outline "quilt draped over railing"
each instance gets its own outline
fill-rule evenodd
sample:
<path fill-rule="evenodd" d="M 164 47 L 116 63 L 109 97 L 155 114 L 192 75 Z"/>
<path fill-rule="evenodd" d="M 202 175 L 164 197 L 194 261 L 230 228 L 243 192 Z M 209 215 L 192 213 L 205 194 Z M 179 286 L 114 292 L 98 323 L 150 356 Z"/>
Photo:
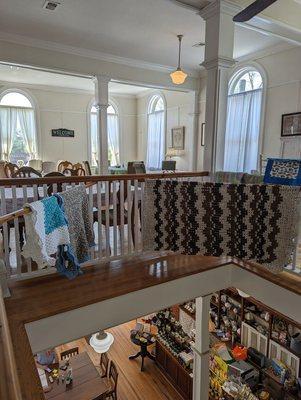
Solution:
<path fill-rule="evenodd" d="M 191 255 L 231 256 L 259 263 L 274 272 L 280 272 L 291 260 L 297 234 L 298 210 L 300 188 L 276 185 L 260 185 L 230 184 L 155 180 L 146 182 L 144 195 L 143 230 L 143 250 L 169 250 Z"/>

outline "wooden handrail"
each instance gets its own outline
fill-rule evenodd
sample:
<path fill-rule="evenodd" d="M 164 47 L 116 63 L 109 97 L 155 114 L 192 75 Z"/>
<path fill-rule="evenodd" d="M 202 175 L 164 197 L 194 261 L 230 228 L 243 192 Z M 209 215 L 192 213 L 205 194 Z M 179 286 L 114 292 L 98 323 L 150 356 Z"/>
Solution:
<path fill-rule="evenodd" d="M 17 372 L 16 363 L 13 350 L 11 337 L 7 319 L 5 307 L 3 299 L 1 287 L 0 288 L 0 398 L 7 400 L 21 400 L 21 392 L 18 379 Z"/>
<path fill-rule="evenodd" d="M 23 216 L 26 214 L 27 214 L 31 213 L 31 209 L 28 207 L 23 207 L 25 208 L 0 216 L 0 226 L 10 221 Z M 86 183 L 85 187 L 88 188 L 94 185 L 97 182 L 91 182 L 87 184 Z"/>
<path fill-rule="evenodd" d="M 202 177 L 209 176 L 209 171 L 202 171 L 200 172 L 192 172 L 158 173 L 136 174 L 107 175 L 78 176 L 54 177 L 25 178 L 14 178 L 0 179 L 0 186 L 4 187 L 8 187 L 13 186 L 20 187 L 26 185 L 36 185 L 40 186 L 45 184 L 64 183 L 96 182 L 105 181 L 111 182 L 114 181 L 120 181 L 137 180 L 141 182 L 145 181 L 147 179 L 166 179 L 181 178 Z"/>

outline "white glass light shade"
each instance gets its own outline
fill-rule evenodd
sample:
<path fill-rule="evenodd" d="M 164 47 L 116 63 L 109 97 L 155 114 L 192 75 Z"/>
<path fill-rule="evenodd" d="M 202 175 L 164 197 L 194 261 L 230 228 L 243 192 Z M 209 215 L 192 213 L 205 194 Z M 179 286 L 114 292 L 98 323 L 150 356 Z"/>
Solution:
<path fill-rule="evenodd" d="M 179 85 L 184 83 L 187 76 L 187 74 L 179 68 L 178 69 L 171 73 L 170 76 L 172 80 L 173 83 Z"/>
<path fill-rule="evenodd" d="M 89 343 L 92 348 L 98 353 L 100 354 L 102 353 L 106 353 L 114 342 L 114 338 L 112 334 L 107 332 L 98 332 L 100 333 L 93 334 L 90 339 Z"/>

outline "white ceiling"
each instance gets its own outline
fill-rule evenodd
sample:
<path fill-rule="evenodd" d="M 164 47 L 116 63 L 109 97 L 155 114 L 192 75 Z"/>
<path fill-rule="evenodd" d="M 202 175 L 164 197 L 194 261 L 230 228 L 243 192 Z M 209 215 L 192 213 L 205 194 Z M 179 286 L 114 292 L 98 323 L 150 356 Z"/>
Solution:
<path fill-rule="evenodd" d="M 82 90 L 88 91 L 92 93 L 94 92 L 94 84 L 92 79 L 84 78 L 73 76 L 42 71 L 19 67 L 0 64 L 0 84 L 15 84 L 13 83 L 28 85 L 33 85 L 37 86 L 63 88 Z M 146 91 L 147 89 L 144 87 L 122 84 L 115 82 L 109 82 L 109 91 L 111 94 L 132 95 L 134 96 Z"/>
<path fill-rule="evenodd" d="M 42 8 L 44 0 L 1 0 L 0 7 L 0 30 L 8 33 L 21 35 L 33 38 L 96 51 L 114 55 L 166 66 L 175 66 L 177 62 L 177 34 L 184 34 L 182 64 L 188 69 L 199 70 L 199 64 L 203 59 L 203 48 L 191 47 L 196 43 L 205 40 L 204 23 L 200 16 L 190 9 L 179 6 L 176 0 L 60 0 L 61 4 L 56 11 L 52 12 Z M 278 44 L 280 40 L 240 27 L 236 27 L 235 34 L 235 58 Z M 186 4 L 204 3 L 204 0 L 186 0 Z"/>

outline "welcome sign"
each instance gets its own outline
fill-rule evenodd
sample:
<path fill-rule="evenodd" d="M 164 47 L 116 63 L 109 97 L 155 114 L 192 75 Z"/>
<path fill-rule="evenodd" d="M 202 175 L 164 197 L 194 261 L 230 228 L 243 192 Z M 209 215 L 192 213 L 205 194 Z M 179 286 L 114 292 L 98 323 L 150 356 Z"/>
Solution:
<path fill-rule="evenodd" d="M 52 136 L 55 137 L 74 137 L 74 130 L 71 130 L 63 128 L 58 128 L 60 129 L 52 129 Z"/>

